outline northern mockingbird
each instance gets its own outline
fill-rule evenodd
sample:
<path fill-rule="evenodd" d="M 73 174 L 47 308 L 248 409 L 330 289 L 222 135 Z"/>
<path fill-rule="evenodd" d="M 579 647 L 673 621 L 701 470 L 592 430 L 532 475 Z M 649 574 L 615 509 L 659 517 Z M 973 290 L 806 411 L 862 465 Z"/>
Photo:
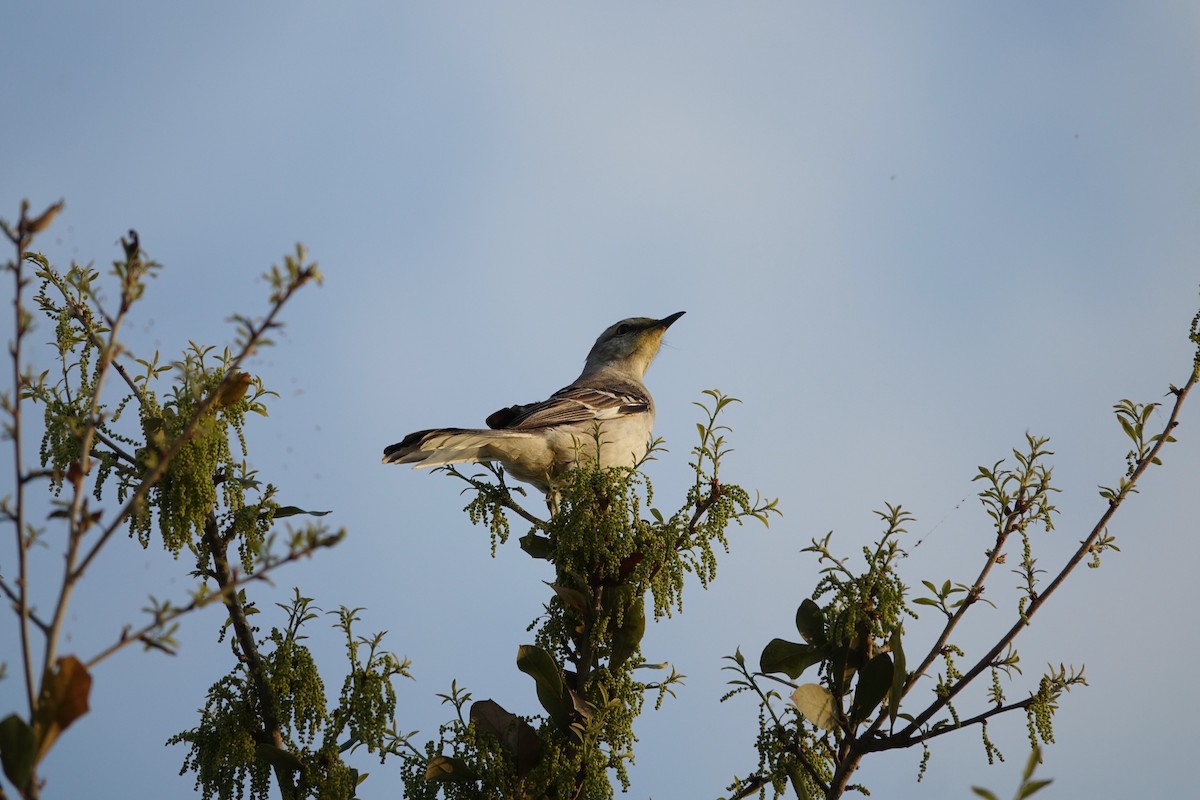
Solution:
<path fill-rule="evenodd" d="M 509 474 L 550 494 L 554 480 L 580 460 L 596 460 L 596 430 L 599 425 L 600 450 L 599 463 L 607 467 L 636 465 L 647 453 L 655 412 L 653 400 L 642 379 L 658 351 L 665 331 L 684 311 L 660 319 L 640 317 L 626 319 L 607 328 L 593 344 L 579 378 L 544 401 L 500 409 L 485 419 L 489 429 L 440 428 L 414 432 L 384 450 L 383 463 L 410 463 L 419 468 L 470 462 L 499 462 Z"/>

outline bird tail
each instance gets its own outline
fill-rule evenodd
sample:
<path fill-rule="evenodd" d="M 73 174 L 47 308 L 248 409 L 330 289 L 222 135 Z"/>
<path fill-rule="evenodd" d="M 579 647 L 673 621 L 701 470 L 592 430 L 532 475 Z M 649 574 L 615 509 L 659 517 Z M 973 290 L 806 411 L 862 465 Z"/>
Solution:
<path fill-rule="evenodd" d="M 531 434 L 521 431 L 447 428 L 418 431 L 410 434 L 401 441 L 385 448 L 382 463 L 412 464 L 416 468 L 434 467 L 466 462 L 492 461 L 503 458 L 512 439 L 532 439 Z"/>

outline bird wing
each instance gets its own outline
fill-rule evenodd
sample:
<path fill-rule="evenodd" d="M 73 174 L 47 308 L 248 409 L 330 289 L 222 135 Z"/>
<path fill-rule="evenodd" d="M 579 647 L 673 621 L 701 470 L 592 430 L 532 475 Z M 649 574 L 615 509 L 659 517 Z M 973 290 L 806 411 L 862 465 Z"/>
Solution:
<path fill-rule="evenodd" d="M 585 387 L 567 387 L 556 392 L 547 400 L 537 403 L 513 406 L 497 411 L 487 418 L 488 427 L 495 429 L 525 429 L 610 419 L 633 414 L 647 412 L 651 406 L 650 398 L 643 393 L 631 391 L 615 391 Z"/>

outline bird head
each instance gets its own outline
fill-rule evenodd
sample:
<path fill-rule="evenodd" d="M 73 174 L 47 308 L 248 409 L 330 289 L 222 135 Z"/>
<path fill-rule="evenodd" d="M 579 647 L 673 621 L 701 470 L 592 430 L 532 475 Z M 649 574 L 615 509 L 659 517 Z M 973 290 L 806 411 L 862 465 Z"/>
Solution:
<path fill-rule="evenodd" d="M 606 369 L 613 369 L 640 380 L 659 350 L 665 330 L 685 313 L 681 311 L 661 319 L 642 317 L 629 318 L 613 324 L 599 336 L 588 355 L 584 370 L 585 375 Z"/>

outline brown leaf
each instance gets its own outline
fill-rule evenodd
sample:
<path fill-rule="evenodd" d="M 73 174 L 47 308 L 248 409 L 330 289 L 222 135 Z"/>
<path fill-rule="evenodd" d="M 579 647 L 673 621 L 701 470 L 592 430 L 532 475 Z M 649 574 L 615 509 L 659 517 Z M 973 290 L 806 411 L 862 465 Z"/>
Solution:
<path fill-rule="evenodd" d="M 491 699 L 473 702 L 469 712 L 470 719 L 480 731 L 484 731 L 496 737 L 512 758 L 519 778 L 525 777 L 543 758 L 543 745 L 536 731 L 526 721 L 506 710 Z"/>
<path fill-rule="evenodd" d="M 22 219 L 21 224 L 21 229 L 24 233 L 31 234 L 36 234 L 45 230 L 51 223 L 55 217 L 64 206 L 64 202 L 61 200 L 50 206 L 41 214 L 37 217 L 31 220 L 27 219 Z"/>
<path fill-rule="evenodd" d="M 48 670 L 45 674 L 42 688 L 34 718 L 34 727 L 38 737 L 38 746 L 36 760 L 40 762 L 62 732 L 75 720 L 88 711 L 88 699 L 92 683 L 92 679 L 85 666 L 74 655 L 57 659 L 55 670 Z"/>

